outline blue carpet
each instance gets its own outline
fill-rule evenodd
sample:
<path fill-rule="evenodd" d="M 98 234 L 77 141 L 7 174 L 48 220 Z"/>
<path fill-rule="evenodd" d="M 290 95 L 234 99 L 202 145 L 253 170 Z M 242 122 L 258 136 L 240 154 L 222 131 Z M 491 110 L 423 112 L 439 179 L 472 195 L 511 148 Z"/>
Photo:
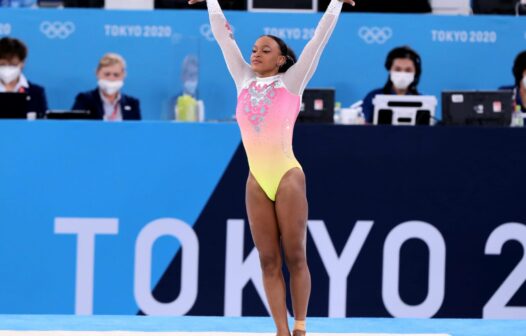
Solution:
<path fill-rule="evenodd" d="M 72 316 L 50 315 L 0 315 L 0 330 L 28 330 L 101 331 L 122 330 L 126 331 L 175 332 L 188 331 L 192 332 L 205 331 L 230 332 L 274 332 L 272 319 L 264 317 L 190 317 L 114 316 Z M 506 320 L 452 319 L 420 319 L 354 318 L 337 319 L 333 318 L 308 318 L 308 328 L 309 332 L 324 333 L 447 333 L 453 336 L 526 336 L 526 320 Z"/>

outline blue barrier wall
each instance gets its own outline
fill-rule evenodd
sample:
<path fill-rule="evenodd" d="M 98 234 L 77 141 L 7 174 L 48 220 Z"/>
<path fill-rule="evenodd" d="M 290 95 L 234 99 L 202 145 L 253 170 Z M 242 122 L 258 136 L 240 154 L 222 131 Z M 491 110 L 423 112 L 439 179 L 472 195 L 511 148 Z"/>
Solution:
<path fill-rule="evenodd" d="M 173 99 L 183 90 L 180 78 L 182 60 L 189 54 L 199 55 L 201 63 L 199 95 L 205 101 L 207 118 L 224 120 L 233 117 L 235 106 L 235 89 L 223 61 L 220 51 L 211 35 L 206 11 L 153 11 L 143 12 L 84 10 L 19 10 L 1 9 L 0 14 L 0 35 L 11 35 L 24 39 L 31 49 L 26 72 L 31 80 L 46 86 L 51 108 L 68 108 L 72 105 L 75 93 L 95 87 L 94 71 L 98 60 L 102 54 L 110 50 L 122 53 L 129 62 L 129 74 L 126 84 L 126 91 L 142 100 L 144 118 L 149 119 L 170 119 L 173 115 Z M 420 88 L 423 93 L 439 96 L 443 89 L 494 89 L 502 85 L 513 83 L 511 68 L 514 57 L 524 46 L 526 35 L 526 17 L 471 16 L 393 15 L 353 14 L 343 13 L 314 77 L 310 83 L 310 87 L 333 87 L 337 89 L 337 99 L 346 106 L 363 98 L 368 91 L 383 85 L 387 77 L 383 65 L 386 53 L 395 46 L 409 44 L 421 54 L 423 61 L 423 75 Z M 242 51 L 248 57 L 253 41 L 260 35 L 270 33 L 282 37 L 299 53 L 312 34 L 321 14 L 271 14 L 236 12 L 227 12 L 227 16 L 234 28 L 236 37 Z"/>
<path fill-rule="evenodd" d="M 96 122 L 4 121 L 0 123 L 0 313 L 33 314 L 87 314 L 212 315 L 267 315 L 257 257 L 250 237 L 244 205 L 244 191 L 248 168 L 236 124 L 180 124 L 156 122 L 102 123 Z M 526 217 L 524 211 L 526 133 L 521 129 L 366 127 L 297 125 L 294 145 L 296 154 L 306 173 L 309 204 L 308 258 L 313 280 L 310 316 L 354 316 L 526 318 Z"/>
<path fill-rule="evenodd" d="M 0 288 L 0 310 L 5 313 L 72 313 L 74 298 L 76 241 L 74 236 L 56 235 L 53 224 L 56 217 L 98 217 L 119 218 L 118 234 L 97 239 L 97 248 L 103 248 L 97 252 L 97 269 L 94 277 L 95 295 L 95 313 L 135 314 L 137 310 L 133 297 L 133 280 L 134 260 L 134 243 L 139 231 L 150 221 L 165 217 L 176 217 L 192 226 L 210 196 L 239 143 L 239 135 L 234 124 L 217 126 L 203 124 L 190 127 L 181 124 L 155 123 L 127 123 L 115 127 L 98 123 L 75 123 L 68 125 L 57 123 L 29 124 L 4 122 L 0 143 L 0 237 L 0 260 L 2 276 Z M 166 245 L 156 246 L 155 263 L 151 276 L 154 283 L 158 281 L 177 249 L 171 240 Z"/>

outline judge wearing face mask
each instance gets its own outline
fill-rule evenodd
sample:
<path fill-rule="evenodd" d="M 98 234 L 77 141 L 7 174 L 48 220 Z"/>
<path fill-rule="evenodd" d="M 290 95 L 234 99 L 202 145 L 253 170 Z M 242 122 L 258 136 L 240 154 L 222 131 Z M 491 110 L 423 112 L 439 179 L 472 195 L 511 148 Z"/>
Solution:
<path fill-rule="evenodd" d="M 515 84 L 510 86 L 503 86 L 498 89 L 505 90 L 513 90 L 515 98 L 515 105 L 519 107 L 521 112 L 526 113 L 526 50 L 521 52 L 516 56 L 512 69 Z"/>
<path fill-rule="evenodd" d="M 15 38 L 4 37 L 0 39 L 0 93 L 8 92 L 25 93 L 28 95 L 27 108 L 27 112 L 35 112 L 37 117 L 42 118 L 45 114 L 48 108 L 44 88 L 29 81 L 23 73 L 23 70 L 28 53 L 26 45 L 21 41 Z"/>
<path fill-rule="evenodd" d="M 94 119 L 109 121 L 136 120 L 141 120 L 140 104 L 139 100 L 128 95 L 123 94 L 121 90 L 124 85 L 124 80 L 126 76 L 126 63 L 123 57 L 114 53 L 108 53 L 102 57 L 98 65 L 96 73 L 98 81 L 98 87 L 91 91 L 80 93 L 76 97 L 72 110 L 85 110 L 89 111 Z"/>
<path fill-rule="evenodd" d="M 392 49 L 389 53 L 385 62 L 385 68 L 389 73 L 387 81 L 383 88 L 376 89 L 367 94 L 363 101 L 362 107 L 365 118 L 368 123 L 372 123 L 374 115 L 374 107 L 372 101 L 377 94 L 390 95 L 420 95 L 417 88 L 422 70 L 420 56 L 413 50 L 407 46 L 403 46 Z"/>

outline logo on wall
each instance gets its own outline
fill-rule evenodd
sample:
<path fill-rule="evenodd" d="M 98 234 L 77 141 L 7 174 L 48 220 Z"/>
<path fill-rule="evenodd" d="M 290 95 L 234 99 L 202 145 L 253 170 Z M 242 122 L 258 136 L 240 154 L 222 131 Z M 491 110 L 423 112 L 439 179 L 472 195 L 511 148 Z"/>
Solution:
<path fill-rule="evenodd" d="M 59 21 L 49 22 L 51 21 L 43 21 L 40 26 L 40 30 L 47 38 L 52 39 L 65 39 L 74 33 L 75 29 L 75 24 L 70 21 L 63 22 Z"/>
<path fill-rule="evenodd" d="M 215 41 L 212 30 L 210 24 L 202 24 L 200 27 L 200 32 L 202 36 L 206 39 L 211 42 Z M 227 22 L 227 28 L 229 31 L 231 39 L 233 37 L 235 31 L 235 28 Z"/>
<path fill-rule="evenodd" d="M 10 35 L 12 30 L 12 27 L 10 23 L 1 23 L 0 21 L 0 35 Z"/>
<path fill-rule="evenodd" d="M 215 39 L 212 32 L 210 24 L 202 24 L 200 28 L 200 32 L 203 37 L 209 41 L 213 42 Z"/>
<path fill-rule="evenodd" d="M 393 30 L 389 27 L 373 27 L 363 26 L 359 28 L 358 33 L 359 37 L 363 40 L 368 44 L 383 44 L 389 40 L 393 35 Z"/>

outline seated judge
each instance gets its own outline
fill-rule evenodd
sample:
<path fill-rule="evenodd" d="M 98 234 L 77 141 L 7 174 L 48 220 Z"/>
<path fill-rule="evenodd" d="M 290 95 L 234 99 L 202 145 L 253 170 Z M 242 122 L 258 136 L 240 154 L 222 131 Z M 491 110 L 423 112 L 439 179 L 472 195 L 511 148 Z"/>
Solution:
<path fill-rule="evenodd" d="M 373 100 L 375 96 L 379 94 L 386 95 L 420 95 L 418 89 L 418 85 L 422 71 L 422 64 L 420 56 L 414 50 L 407 46 L 393 48 L 388 54 L 384 66 L 388 73 L 387 81 L 383 87 L 373 90 L 367 94 L 363 101 L 362 109 L 367 123 L 372 123 L 374 116 L 374 109 Z"/>
<path fill-rule="evenodd" d="M 41 118 L 44 116 L 48 108 L 47 101 L 44 88 L 29 81 L 24 74 L 23 71 L 28 54 L 28 49 L 22 41 L 15 38 L 5 37 L 0 39 L 0 93 L 7 92 L 27 93 L 28 97 L 26 108 L 28 113 L 32 112 L 36 113 L 36 117 Z"/>
<path fill-rule="evenodd" d="M 125 94 L 121 90 L 124 85 L 124 80 L 126 76 L 126 63 L 123 57 L 114 53 L 108 53 L 101 58 L 97 67 L 96 74 L 98 81 L 98 87 L 93 90 L 77 94 L 72 110 L 85 110 L 89 111 L 94 119 L 109 121 L 136 120 L 141 120 L 140 104 L 138 99 Z"/>
<path fill-rule="evenodd" d="M 513 64 L 512 71 L 514 79 L 514 85 L 503 86 L 498 89 L 502 90 L 513 90 L 515 98 L 515 106 L 519 108 L 522 113 L 526 113 L 526 50 L 520 52 L 516 57 Z"/>

